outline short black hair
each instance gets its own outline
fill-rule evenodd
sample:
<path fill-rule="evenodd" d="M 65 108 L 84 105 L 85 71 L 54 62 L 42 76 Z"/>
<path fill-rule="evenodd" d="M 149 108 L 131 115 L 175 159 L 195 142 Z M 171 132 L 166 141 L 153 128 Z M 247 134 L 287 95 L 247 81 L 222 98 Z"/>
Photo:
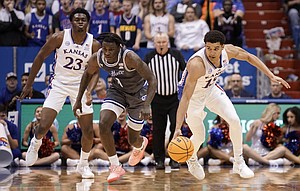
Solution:
<path fill-rule="evenodd" d="M 77 8 L 70 14 L 70 18 L 69 18 L 71 22 L 72 22 L 74 15 L 78 13 L 81 13 L 86 15 L 88 22 L 90 21 L 90 15 L 88 11 L 82 8 Z"/>
<path fill-rule="evenodd" d="M 0 112 L 7 113 L 7 109 L 5 105 L 1 104 L 0 105 Z"/>
<path fill-rule="evenodd" d="M 104 32 L 106 33 L 101 33 L 97 39 L 98 40 L 102 43 L 105 42 L 114 43 L 118 46 L 123 45 L 125 45 L 125 43 L 120 36 L 114 33 Z"/>
<path fill-rule="evenodd" d="M 21 77 L 25 76 L 29 76 L 29 73 L 27 72 L 25 73 L 23 73 Z"/>
<path fill-rule="evenodd" d="M 207 42 L 214 43 L 218 43 L 218 41 L 221 45 L 225 44 L 226 40 L 226 39 L 225 35 L 221 32 L 216 30 L 212 30 L 208 32 L 207 32 L 204 38 L 204 42 L 207 43 Z"/>

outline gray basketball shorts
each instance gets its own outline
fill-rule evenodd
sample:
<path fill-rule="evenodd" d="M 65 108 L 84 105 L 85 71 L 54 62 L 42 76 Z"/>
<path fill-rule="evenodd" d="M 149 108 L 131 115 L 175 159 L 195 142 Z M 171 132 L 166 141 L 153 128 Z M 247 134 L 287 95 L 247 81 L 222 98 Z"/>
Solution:
<path fill-rule="evenodd" d="M 113 111 L 116 115 L 118 118 L 122 112 L 126 109 L 128 114 L 128 126 L 133 129 L 137 131 L 141 130 L 143 126 L 144 120 L 140 118 L 140 113 L 144 106 L 144 104 L 146 97 L 147 90 L 146 88 L 142 88 L 141 90 L 136 93 L 128 94 L 130 93 L 123 92 L 114 88 L 110 88 L 107 92 L 107 96 L 103 103 L 101 107 L 101 111 L 104 110 L 109 110 Z"/>

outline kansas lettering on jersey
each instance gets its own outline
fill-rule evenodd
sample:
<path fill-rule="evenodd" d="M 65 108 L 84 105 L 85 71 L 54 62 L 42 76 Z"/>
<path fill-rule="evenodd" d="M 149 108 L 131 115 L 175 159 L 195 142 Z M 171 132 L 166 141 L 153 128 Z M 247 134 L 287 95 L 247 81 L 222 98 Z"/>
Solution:
<path fill-rule="evenodd" d="M 110 24 L 109 19 L 110 21 L 109 15 L 109 11 L 107 10 L 105 10 L 105 13 L 101 15 L 97 14 L 95 10 L 91 13 L 90 26 L 89 32 L 96 38 L 102 33 L 105 32 L 110 32 Z"/>
<path fill-rule="evenodd" d="M 54 68 L 54 80 L 58 80 L 60 82 L 64 84 L 72 85 L 76 84 L 80 84 L 80 81 L 83 74 L 88 61 L 92 54 L 93 36 L 87 32 L 86 38 L 81 45 L 75 44 L 72 38 L 71 33 L 71 29 L 65 29 L 64 34 L 63 41 L 61 45 L 56 51 L 55 57 L 56 61 Z"/>
<path fill-rule="evenodd" d="M 120 91 L 132 94 L 132 93 L 136 93 L 141 90 L 145 82 L 145 81 L 135 69 L 131 70 L 127 68 L 125 61 L 126 54 L 131 50 L 126 49 L 126 50 L 121 49 L 119 54 L 118 57 L 118 61 L 114 63 L 111 64 L 106 62 L 106 60 L 102 51 L 102 49 L 99 49 L 97 55 L 97 59 L 99 67 L 103 69 L 109 73 L 112 77 L 113 78 L 112 87 L 113 88 L 120 90 Z"/>
<path fill-rule="evenodd" d="M 29 33 L 34 32 L 35 35 L 33 39 L 29 39 L 28 42 L 28 46 L 42 46 L 45 44 L 47 35 L 49 34 L 49 16 L 47 13 L 41 20 L 37 18 L 36 13 L 31 13 L 31 19 L 29 27 Z"/>
<path fill-rule="evenodd" d="M 210 91 L 211 88 L 215 85 L 218 78 L 224 71 L 228 65 L 229 63 L 228 55 L 224 49 L 222 51 L 220 61 L 220 67 L 218 68 L 211 63 L 205 53 L 205 48 L 202 48 L 202 49 L 198 51 L 193 55 L 192 55 L 190 59 L 191 59 L 197 56 L 201 57 L 203 61 L 206 70 L 205 75 L 200 77 L 197 82 L 195 89 L 195 91 L 205 92 L 206 91 Z M 185 69 L 184 73 L 183 71 L 182 77 L 179 83 L 178 87 L 179 91 L 179 95 L 181 96 L 186 79 L 188 75 L 187 69 Z"/>

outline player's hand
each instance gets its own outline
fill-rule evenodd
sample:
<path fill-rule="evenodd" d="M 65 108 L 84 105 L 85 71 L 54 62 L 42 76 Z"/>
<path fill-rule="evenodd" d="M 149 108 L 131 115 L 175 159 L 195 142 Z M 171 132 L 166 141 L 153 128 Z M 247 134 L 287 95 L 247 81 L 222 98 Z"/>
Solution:
<path fill-rule="evenodd" d="M 85 96 L 86 94 L 86 103 L 89 107 L 92 103 L 92 97 L 91 92 L 87 91 L 86 92 Z"/>
<path fill-rule="evenodd" d="M 279 76 L 275 76 L 269 80 L 273 81 L 271 82 L 277 82 L 275 83 L 281 84 L 287 88 L 287 89 L 291 88 L 288 82 L 287 82 L 280 77 Z"/>
<path fill-rule="evenodd" d="M 33 89 L 31 88 L 33 87 L 26 84 L 22 90 L 20 97 L 20 100 L 22 100 L 26 97 L 32 97 L 33 93 L 32 92 Z"/>
<path fill-rule="evenodd" d="M 176 139 L 177 137 L 182 135 L 181 129 L 175 129 L 175 131 L 172 139 Z"/>
<path fill-rule="evenodd" d="M 73 113 L 76 118 L 79 118 L 81 113 L 82 113 L 82 108 L 81 99 L 79 102 L 77 99 L 73 107 Z"/>
<path fill-rule="evenodd" d="M 140 112 L 139 118 L 142 119 L 146 120 L 150 117 L 151 113 L 151 109 L 150 105 L 146 106 L 145 104 L 143 108 Z"/>

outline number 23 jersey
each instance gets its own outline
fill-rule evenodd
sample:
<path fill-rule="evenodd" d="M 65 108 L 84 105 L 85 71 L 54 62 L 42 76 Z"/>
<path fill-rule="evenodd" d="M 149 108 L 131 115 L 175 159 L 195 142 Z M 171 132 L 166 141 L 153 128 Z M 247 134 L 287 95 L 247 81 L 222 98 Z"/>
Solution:
<path fill-rule="evenodd" d="M 54 72 L 54 79 L 65 85 L 79 85 L 86 66 L 89 59 L 92 55 L 92 51 L 93 37 L 90 33 L 86 33 L 86 37 L 82 44 L 77 44 L 73 41 L 71 33 L 71 29 L 65 29 L 64 34 L 63 41 L 60 47 L 56 49 L 55 59 Z"/>

